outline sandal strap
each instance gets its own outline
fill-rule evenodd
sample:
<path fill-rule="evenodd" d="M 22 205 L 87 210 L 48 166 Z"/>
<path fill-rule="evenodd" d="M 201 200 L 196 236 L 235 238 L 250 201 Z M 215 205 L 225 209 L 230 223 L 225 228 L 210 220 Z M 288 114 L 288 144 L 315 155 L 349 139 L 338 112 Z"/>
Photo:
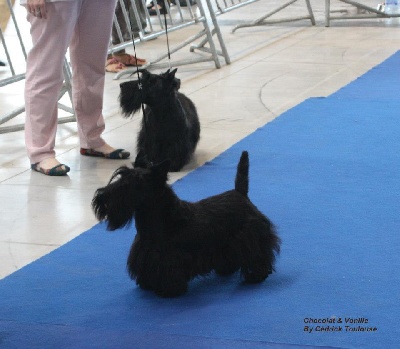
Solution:
<path fill-rule="evenodd" d="M 94 157 L 104 157 L 104 153 L 100 152 L 90 148 L 81 148 L 80 150 L 80 154 L 83 155 Z"/>
<path fill-rule="evenodd" d="M 107 66 L 111 64 L 121 63 L 119 62 L 121 61 L 119 61 L 114 57 L 107 59 L 106 63 L 106 67 Z"/>
<path fill-rule="evenodd" d="M 118 149 L 108 154 L 104 154 L 105 159 L 106 158 L 113 159 L 125 159 L 129 158 L 130 155 L 131 154 L 123 149 Z"/>

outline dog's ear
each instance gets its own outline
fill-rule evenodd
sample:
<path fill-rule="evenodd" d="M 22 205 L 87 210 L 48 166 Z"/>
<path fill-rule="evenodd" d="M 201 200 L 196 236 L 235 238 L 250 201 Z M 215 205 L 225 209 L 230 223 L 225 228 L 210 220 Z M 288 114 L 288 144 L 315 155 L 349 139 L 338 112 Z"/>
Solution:
<path fill-rule="evenodd" d="M 163 182 L 166 182 L 168 179 L 168 174 L 170 166 L 171 161 L 168 159 L 167 159 L 158 164 L 154 165 L 150 168 L 152 173 L 153 174 Z"/>
<path fill-rule="evenodd" d="M 171 80 L 172 79 L 174 78 L 178 68 L 173 69 L 175 70 L 169 71 L 168 72 L 168 76 Z"/>
<path fill-rule="evenodd" d="M 177 68 L 175 68 L 175 69 L 171 71 L 169 69 L 165 74 L 167 79 L 171 85 L 171 87 L 177 89 L 175 90 L 179 90 L 181 85 L 181 83 L 180 79 L 176 78 L 175 75 Z"/>
<path fill-rule="evenodd" d="M 133 164 L 134 169 L 135 168 L 139 168 L 148 169 L 153 165 L 152 162 L 149 161 L 143 150 L 140 150 L 137 155 Z"/>
<path fill-rule="evenodd" d="M 143 80 L 148 78 L 150 74 L 150 72 L 146 69 L 141 69 L 139 70 L 141 73 L 141 79 L 143 79 Z"/>

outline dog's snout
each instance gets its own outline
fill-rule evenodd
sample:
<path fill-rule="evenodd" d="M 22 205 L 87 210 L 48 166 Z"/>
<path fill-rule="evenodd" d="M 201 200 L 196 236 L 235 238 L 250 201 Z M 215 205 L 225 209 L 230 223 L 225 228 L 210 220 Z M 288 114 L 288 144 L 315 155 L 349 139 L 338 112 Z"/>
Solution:
<path fill-rule="evenodd" d="M 128 82 L 124 82 L 120 84 L 120 90 L 124 90 L 127 86 Z"/>

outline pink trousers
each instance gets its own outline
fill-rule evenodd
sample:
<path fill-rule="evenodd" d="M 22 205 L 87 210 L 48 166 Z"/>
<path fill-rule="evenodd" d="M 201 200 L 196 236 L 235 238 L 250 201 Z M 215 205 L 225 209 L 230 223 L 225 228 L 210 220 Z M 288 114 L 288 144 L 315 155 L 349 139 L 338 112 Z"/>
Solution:
<path fill-rule="evenodd" d="M 31 25 L 31 33 L 33 46 L 28 55 L 25 86 L 25 103 L 26 111 L 25 138 L 27 150 L 31 163 L 36 163 L 51 157 L 55 157 L 54 150 L 58 118 L 58 96 L 63 83 L 63 66 L 65 54 L 69 48 L 72 71 L 72 96 L 77 122 L 80 146 L 84 148 L 96 148 L 101 146 L 105 143 L 101 136 L 105 128 L 104 119 L 102 114 L 105 74 L 105 63 L 111 36 L 112 21 L 115 10 L 116 0 L 75 0 L 67 1 L 46 2 L 47 19 L 40 19 L 28 13 L 27 18 Z"/>

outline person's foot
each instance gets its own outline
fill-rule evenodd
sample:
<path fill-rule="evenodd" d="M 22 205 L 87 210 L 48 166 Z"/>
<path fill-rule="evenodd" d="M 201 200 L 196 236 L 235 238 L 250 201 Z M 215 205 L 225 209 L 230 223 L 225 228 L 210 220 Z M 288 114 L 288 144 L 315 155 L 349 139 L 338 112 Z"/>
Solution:
<path fill-rule="evenodd" d="M 114 53 L 113 56 L 114 60 L 115 59 L 122 64 L 126 66 L 141 66 L 145 64 L 146 64 L 146 60 L 134 56 L 127 53 Z"/>
<path fill-rule="evenodd" d="M 34 164 L 31 164 L 31 169 L 37 172 L 50 176 L 63 176 L 67 174 L 70 170 L 69 166 L 60 163 L 57 159 L 53 158 L 48 158 Z"/>
<path fill-rule="evenodd" d="M 126 159 L 130 157 L 130 152 L 126 151 L 123 149 L 115 149 L 106 143 L 102 146 L 97 148 L 81 148 L 80 151 L 81 155 L 93 157 L 102 157 L 108 159 Z"/>
<path fill-rule="evenodd" d="M 110 146 L 110 145 L 106 143 L 100 147 L 97 148 L 93 148 L 94 151 L 99 152 L 106 154 L 109 154 L 115 151 L 116 149 Z"/>
<path fill-rule="evenodd" d="M 179 0 L 179 5 L 182 7 L 187 7 L 187 3 L 186 0 Z M 196 0 L 189 0 L 189 4 L 192 6 L 196 4 Z M 176 5 L 177 4 L 177 0 L 171 0 L 172 3 Z"/>
<path fill-rule="evenodd" d="M 110 58 L 106 60 L 105 71 L 108 72 L 117 73 L 127 69 L 127 67 L 116 59 L 114 58 Z"/>
<path fill-rule="evenodd" d="M 158 14 L 157 12 L 156 5 L 158 9 L 160 14 L 167 14 L 167 11 L 163 2 L 162 1 L 158 1 L 155 3 L 152 1 L 147 8 L 148 8 L 148 12 L 150 16 L 155 16 Z"/>

